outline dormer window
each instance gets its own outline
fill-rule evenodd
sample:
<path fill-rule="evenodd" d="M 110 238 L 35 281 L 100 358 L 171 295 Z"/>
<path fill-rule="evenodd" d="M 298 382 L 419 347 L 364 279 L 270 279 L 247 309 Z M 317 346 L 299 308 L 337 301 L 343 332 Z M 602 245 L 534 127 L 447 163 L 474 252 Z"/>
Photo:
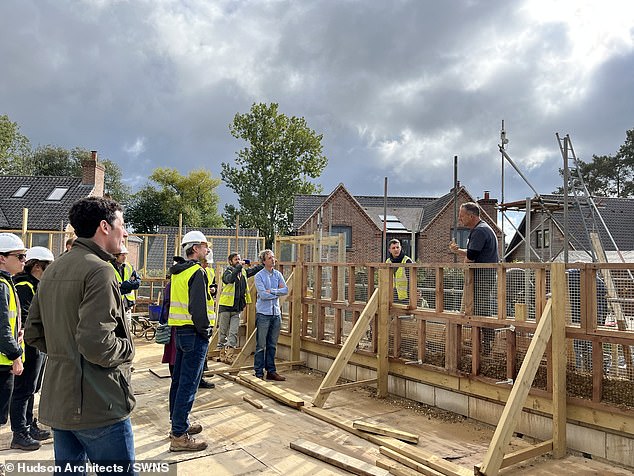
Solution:
<path fill-rule="evenodd" d="M 29 189 L 31 187 L 27 186 L 20 186 L 20 188 L 14 193 L 13 197 L 16 198 L 20 198 L 24 197 L 24 196 Z"/>
<path fill-rule="evenodd" d="M 68 187 L 56 187 L 49 195 L 46 199 L 46 200 L 57 201 L 61 200 L 69 189 Z"/>

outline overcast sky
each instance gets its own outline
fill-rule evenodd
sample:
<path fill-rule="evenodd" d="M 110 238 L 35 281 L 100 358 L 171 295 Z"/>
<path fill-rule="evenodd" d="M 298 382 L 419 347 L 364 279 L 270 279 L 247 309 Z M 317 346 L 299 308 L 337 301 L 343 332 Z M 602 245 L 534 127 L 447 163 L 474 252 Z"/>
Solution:
<path fill-rule="evenodd" d="M 328 194 L 341 182 L 354 194 L 383 195 L 383 177 L 388 176 L 390 195 L 440 196 L 452 188 L 454 155 L 459 155 L 459 179 L 476 198 L 486 190 L 499 199 L 501 191 L 500 126 L 505 119 L 509 154 L 540 193 L 549 193 L 561 183 L 557 171 L 562 162 L 554 132 L 569 133 L 578 156 L 589 161 L 593 155 L 615 154 L 634 122 L 634 0 L 511 1 L 365 0 L 353 1 L 115 0 L 1 0 L 0 9 L 0 114 L 7 114 L 36 145 L 82 146 L 119 163 L 130 186 L 138 188 L 155 167 L 175 167 L 183 174 L 203 166 L 219 178 L 221 162 L 231 162 L 242 145 L 230 135 L 228 126 L 236 113 L 247 113 L 254 102 L 277 102 L 282 113 L 304 117 L 311 128 L 323 135 L 324 153 L 330 161 L 319 182 Z M 505 200 L 521 199 L 533 193 L 507 165 Z M 236 202 L 232 190 L 220 187 L 221 202 Z"/>

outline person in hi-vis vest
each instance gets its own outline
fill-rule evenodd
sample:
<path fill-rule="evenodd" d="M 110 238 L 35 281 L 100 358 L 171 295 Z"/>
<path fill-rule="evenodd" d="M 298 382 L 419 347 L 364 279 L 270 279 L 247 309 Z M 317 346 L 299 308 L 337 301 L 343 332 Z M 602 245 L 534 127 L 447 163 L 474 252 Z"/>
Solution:
<path fill-rule="evenodd" d="M 394 302 L 408 302 L 409 274 L 409 269 L 400 266 L 393 268 L 393 272 Z M 392 239 L 389 243 L 389 250 L 390 256 L 386 259 L 386 263 L 413 263 L 413 260 L 403 253 L 400 241 L 397 239 Z"/>
<path fill-rule="evenodd" d="M 206 237 L 199 231 L 190 231 L 184 235 L 181 244 L 186 261 L 180 264 L 176 264 L 170 268 L 170 301 L 168 324 L 175 328 L 176 352 L 169 397 L 169 410 L 171 422 L 170 443 L 170 451 L 200 451 L 206 449 L 208 445 L 205 441 L 195 439 L 191 436 L 202 432 L 202 424 L 190 423 L 189 417 L 202 374 L 212 330 L 208 314 L 209 285 L 207 275 L 200 263 L 206 256 L 209 250 Z"/>

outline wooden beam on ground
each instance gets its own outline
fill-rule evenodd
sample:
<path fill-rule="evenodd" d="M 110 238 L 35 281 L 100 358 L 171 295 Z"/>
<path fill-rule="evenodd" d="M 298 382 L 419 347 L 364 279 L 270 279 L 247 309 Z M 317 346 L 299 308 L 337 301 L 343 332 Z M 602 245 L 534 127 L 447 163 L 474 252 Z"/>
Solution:
<path fill-rule="evenodd" d="M 290 442 L 290 447 L 302 453 L 313 457 L 337 467 L 358 475 L 365 476 L 385 476 L 389 475 L 389 471 L 375 466 L 369 463 L 321 445 L 303 439 L 299 439 L 294 441 Z"/>
<path fill-rule="evenodd" d="M 448 476 L 473 476 L 473 472 L 465 468 L 445 460 L 423 449 L 404 442 L 392 437 L 382 436 L 370 434 L 354 428 L 351 422 L 346 421 L 326 410 L 316 407 L 305 406 L 301 408 L 301 411 L 332 425 L 349 432 L 361 438 L 380 446 L 383 446 Z"/>
<path fill-rule="evenodd" d="M 387 456 L 393 460 L 405 466 L 411 470 L 413 470 L 415 474 L 422 474 L 428 476 L 444 476 L 442 472 L 437 471 L 422 464 L 395 451 L 383 446 L 378 448 L 382 455 Z M 377 463 L 378 466 L 378 460 Z"/>
<path fill-rule="evenodd" d="M 402 464 L 398 462 L 390 460 L 376 460 L 376 466 L 384 469 L 388 470 L 391 475 L 398 476 L 420 476 L 421 473 Z"/>
<path fill-rule="evenodd" d="M 530 447 L 521 449 L 505 455 L 501 467 L 504 468 L 550 452 L 553 450 L 553 440 L 551 439 Z"/>
<path fill-rule="evenodd" d="M 330 392 L 322 392 L 322 388 L 335 386 L 351 356 L 354 352 L 361 339 L 365 334 L 371 320 L 376 312 L 378 305 L 378 290 L 375 290 L 362 312 L 341 349 L 322 382 L 313 399 L 313 404 L 322 408 Z"/>
<path fill-rule="evenodd" d="M 346 389 L 359 387 L 360 386 L 375 384 L 377 383 L 377 379 L 376 378 L 370 379 L 351 382 L 337 385 L 329 387 L 323 387 L 321 392 L 329 392 Z"/>
<path fill-rule="evenodd" d="M 550 299 L 547 303 L 529 347 L 497 426 L 483 462 L 480 466 L 480 473 L 488 476 L 497 475 L 500 469 L 504 457 L 504 453 L 507 448 L 533 381 L 540 364 L 542 356 L 550 339 L 552 331 L 552 315 L 551 310 L 552 302 Z"/>
<path fill-rule="evenodd" d="M 287 391 L 280 387 L 251 375 L 239 375 L 239 383 L 243 384 L 248 387 L 279 402 L 291 407 L 298 409 L 304 405 L 304 400 L 296 395 Z"/>
<path fill-rule="evenodd" d="M 251 398 L 250 397 L 245 395 L 242 400 L 250 404 L 256 408 L 258 409 L 262 409 L 263 408 L 263 404 L 260 402 Z"/>
<path fill-rule="evenodd" d="M 551 280 L 552 300 L 552 367 L 553 389 L 552 393 L 553 411 L 553 458 L 563 458 L 566 453 L 566 422 L 567 418 L 566 403 L 566 373 L 567 361 L 565 332 L 566 322 L 566 303 L 568 299 L 568 289 L 564 263 L 552 263 L 550 276 Z"/>
<path fill-rule="evenodd" d="M 407 442 L 417 444 L 419 440 L 419 436 L 414 434 L 393 428 L 382 425 L 361 421 L 358 420 L 353 422 L 353 428 L 355 428 L 370 433 L 379 435 L 388 436 Z"/>

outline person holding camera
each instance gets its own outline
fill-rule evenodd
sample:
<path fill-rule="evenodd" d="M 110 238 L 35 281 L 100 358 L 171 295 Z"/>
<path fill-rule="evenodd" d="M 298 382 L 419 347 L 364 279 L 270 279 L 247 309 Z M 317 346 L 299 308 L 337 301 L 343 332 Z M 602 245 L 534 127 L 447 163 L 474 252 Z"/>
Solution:
<path fill-rule="evenodd" d="M 251 300 L 248 283 L 248 278 L 256 274 L 265 267 L 261 264 L 250 268 L 250 260 L 242 260 L 239 253 L 231 253 L 228 257 L 229 266 L 225 270 L 222 277 L 223 285 L 219 301 L 218 324 L 218 348 L 220 352 L 220 360 L 229 364 L 233 363 L 236 356 L 235 350 L 238 346 L 238 333 L 241 315 L 242 311 Z"/>

